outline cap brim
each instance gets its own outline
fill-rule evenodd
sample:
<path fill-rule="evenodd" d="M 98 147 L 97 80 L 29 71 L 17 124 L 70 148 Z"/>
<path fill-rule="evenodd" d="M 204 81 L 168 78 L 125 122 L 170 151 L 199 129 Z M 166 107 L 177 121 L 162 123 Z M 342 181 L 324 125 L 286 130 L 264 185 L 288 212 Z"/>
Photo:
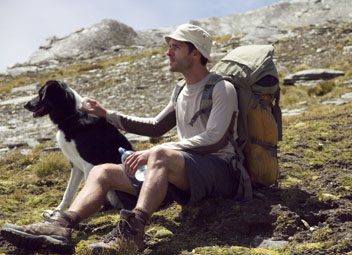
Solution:
<path fill-rule="evenodd" d="M 179 37 L 175 35 L 166 35 L 168 36 L 164 36 L 164 40 L 165 38 L 166 43 L 169 43 L 170 39 L 173 39 L 179 41 L 186 42 L 190 42 L 190 41 L 181 37 Z M 211 63 L 212 62 L 210 57 L 210 55 L 208 59 L 207 57 L 209 63 Z M 199 48 L 198 51 L 200 52 Z"/>
<path fill-rule="evenodd" d="M 189 40 L 184 39 L 184 38 L 173 35 L 166 35 L 168 36 L 164 36 L 165 41 L 168 43 L 170 40 L 171 39 L 173 39 L 179 41 L 185 42 L 189 42 Z"/>

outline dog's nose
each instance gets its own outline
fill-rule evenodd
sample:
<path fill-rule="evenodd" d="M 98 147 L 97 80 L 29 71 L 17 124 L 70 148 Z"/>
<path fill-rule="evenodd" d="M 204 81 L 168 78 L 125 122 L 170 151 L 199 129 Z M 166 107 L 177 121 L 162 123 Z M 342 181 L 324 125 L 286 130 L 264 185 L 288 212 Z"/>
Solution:
<path fill-rule="evenodd" d="M 30 101 L 29 101 L 22 106 L 27 110 L 32 111 L 33 111 L 34 107 L 35 109 L 35 104 L 31 101 L 34 101 L 32 100 Z"/>
<path fill-rule="evenodd" d="M 28 110 L 28 106 L 29 102 L 28 102 L 24 104 L 23 107 Z"/>

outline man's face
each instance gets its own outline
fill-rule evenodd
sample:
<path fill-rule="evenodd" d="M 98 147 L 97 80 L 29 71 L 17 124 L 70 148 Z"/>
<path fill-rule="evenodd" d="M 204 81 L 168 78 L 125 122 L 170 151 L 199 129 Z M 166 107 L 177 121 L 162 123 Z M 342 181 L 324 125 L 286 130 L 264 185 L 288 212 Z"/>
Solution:
<path fill-rule="evenodd" d="M 179 41 L 172 39 L 169 40 L 168 47 L 167 56 L 169 57 L 169 61 L 170 71 L 173 72 L 178 72 L 183 73 L 191 67 L 192 63 L 191 53 L 189 53 L 188 43 Z"/>

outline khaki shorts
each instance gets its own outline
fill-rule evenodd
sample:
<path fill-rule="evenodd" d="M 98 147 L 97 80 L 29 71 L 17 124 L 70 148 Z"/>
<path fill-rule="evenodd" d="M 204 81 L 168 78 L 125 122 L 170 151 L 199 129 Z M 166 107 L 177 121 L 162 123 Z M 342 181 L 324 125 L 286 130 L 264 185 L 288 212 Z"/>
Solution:
<path fill-rule="evenodd" d="M 239 181 L 239 172 L 234 171 L 231 165 L 222 159 L 214 155 L 202 155 L 192 152 L 186 151 L 182 151 L 185 161 L 185 166 L 190 186 L 190 192 L 184 192 L 169 182 L 169 185 L 166 197 L 163 204 L 166 204 L 175 201 L 182 205 L 190 205 L 203 199 L 208 197 L 214 198 L 218 197 L 225 198 L 232 198 L 235 196 L 238 189 Z M 131 177 L 131 181 L 139 193 L 143 183 Z M 130 195 L 131 199 L 136 200 L 131 204 L 135 204 L 137 198 Z M 121 192 L 118 192 L 118 196 L 121 197 Z"/>

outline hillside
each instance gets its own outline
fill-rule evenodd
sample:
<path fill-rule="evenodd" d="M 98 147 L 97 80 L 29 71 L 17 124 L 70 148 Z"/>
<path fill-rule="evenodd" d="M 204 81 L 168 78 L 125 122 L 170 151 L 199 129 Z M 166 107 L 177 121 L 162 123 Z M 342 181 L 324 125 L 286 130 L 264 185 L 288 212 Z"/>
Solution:
<path fill-rule="evenodd" d="M 253 42 L 249 39 L 258 34 L 254 42 L 267 38 L 275 47 L 275 57 L 281 79 L 281 105 L 284 115 L 284 139 L 279 145 L 280 178 L 278 188 L 258 189 L 252 202 L 242 203 L 231 200 L 206 200 L 192 207 L 181 208 L 176 203 L 162 209 L 153 216 L 151 224 L 148 228 L 148 247 L 143 254 L 269 254 L 352 254 L 352 143 L 351 139 L 352 115 L 352 23 L 349 15 L 352 11 L 348 1 L 316 0 L 294 0 L 240 15 L 196 21 L 214 31 L 219 27 L 215 40 L 213 55 L 215 62 L 235 47 Z M 2 116 L 0 123 L 0 224 L 7 222 L 23 224 L 41 220 L 41 211 L 55 207 L 61 198 L 69 173 L 69 165 L 57 148 L 55 140 L 55 128 L 47 118 L 36 120 L 22 108 L 23 103 L 34 95 L 39 86 L 48 79 L 64 80 L 81 94 L 96 98 L 109 108 L 140 116 L 155 116 L 167 102 L 178 75 L 168 72 L 165 48 L 161 43 L 152 46 L 142 45 L 138 40 L 145 40 L 148 33 L 156 42 L 163 33 L 172 28 L 163 28 L 150 31 L 132 31 L 135 41 L 115 42 L 120 45 L 101 52 L 89 52 L 80 59 L 68 58 L 44 62 L 29 66 L 25 63 L 18 65 L 13 73 L 0 76 L 0 109 Z M 75 236 L 77 247 L 73 254 L 85 254 L 85 246 L 110 231 L 119 217 L 115 211 L 101 212 L 81 224 Z M 344 75 L 328 81 L 305 82 L 292 86 L 283 86 L 283 80 L 289 73 L 316 68 L 325 68 L 343 71 Z M 229 24 L 235 20 L 239 24 L 250 18 L 261 17 L 278 29 L 271 33 L 274 37 L 262 36 L 262 28 L 246 34 L 247 29 L 238 25 L 238 30 L 229 30 Z M 140 149 L 152 146 L 154 142 L 163 142 L 175 138 L 173 133 L 152 142 L 142 137 L 129 137 L 136 147 Z M 18 250 L 0 238 L 0 254 L 33 254 L 29 251 Z M 278 10 L 286 11 L 287 25 L 282 24 L 286 20 L 277 14 Z M 319 15 L 318 6 L 320 11 L 330 15 Z"/>

